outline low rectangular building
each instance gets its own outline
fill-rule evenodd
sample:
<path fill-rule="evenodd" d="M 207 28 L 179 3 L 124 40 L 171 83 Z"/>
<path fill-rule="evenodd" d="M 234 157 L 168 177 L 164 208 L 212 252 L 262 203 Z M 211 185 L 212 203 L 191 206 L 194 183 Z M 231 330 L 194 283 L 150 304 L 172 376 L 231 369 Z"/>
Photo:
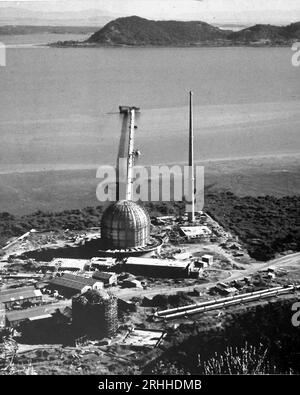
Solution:
<path fill-rule="evenodd" d="M 0 304 L 2 303 L 5 307 L 7 309 L 11 308 L 13 305 L 18 304 L 23 305 L 25 302 L 38 303 L 42 302 L 42 295 L 41 291 L 36 289 L 33 287 L 24 287 L 20 288 L 8 289 L 0 292 Z"/>
<path fill-rule="evenodd" d="M 206 254 L 202 256 L 202 262 L 208 264 L 206 265 L 211 266 L 213 263 L 214 257 L 212 255 Z"/>
<path fill-rule="evenodd" d="M 117 277 L 116 273 L 110 272 L 95 271 L 92 276 L 93 279 L 103 282 L 104 285 L 113 285 L 117 283 Z"/>
<path fill-rule="evenodd" d="M 227 296 L 231 296 L 235 295 L 239 292 L 237 288 L 233 287 L 226 287 L 228 288 L 219 287 L 217 286 L 216 288 L 221 295 Z"/>
<path fill-rule="evenodd" d="M 66 273 L 61 276 L 57 276 L 49 281 L 48 288 L 58 291 L 58 293 L 66 297 L 71 297 L 75 295 L 80 293 L 84 293 L 90 289 L 98 290 L 103 289 L 104 283 L 92 278 L 85 277 L 78 275 Z"/>
<path fill-rule="evenodd" d="M 102 271 L 109 271 L 116 263 L 116 259 L 109 257 L 104 258 L 100 257 L 95 257 L 90 260 L 90 264 L 92 269 L 96 269 Z"/>
<path fill-rule="evenodd" d="M 211 235 L 212 233 L 210 229 L 206 226 L 188 226 L 184 227 L 180 227 L 180 230 L 182 234 L 186 237 L 190 239 L 205 237 L 207 237 Z"/>
<path fill-rule="evenodd" d="M 152 258 L 146 258 L 128 257 L 124 266 L 124 270 L 131 273 L 139 275 L 154 277 L 158 277 L 183 278 L 188 277 L 194 266 L 192 262 L 186 261 L 172 260 Z"/>
<path fill-rule="evenodd" d="M 14 328 L 18 326 L 19 324 L 28 320 L 33 321 L 42 320 L 51 318 L 53 313 L 60 309 L 56 303 L 48 305 L 21 310 L 6 312 L 6 326 Z"/>
<path fill-rule="evenodd" d="M 60 258 L 57 258 L 53 259 L 49 266 L 56 268 L 56 270 L 61 271 L 81 271 L 86 269 L 89 264 L 89 260 L 78 259 Z"/>

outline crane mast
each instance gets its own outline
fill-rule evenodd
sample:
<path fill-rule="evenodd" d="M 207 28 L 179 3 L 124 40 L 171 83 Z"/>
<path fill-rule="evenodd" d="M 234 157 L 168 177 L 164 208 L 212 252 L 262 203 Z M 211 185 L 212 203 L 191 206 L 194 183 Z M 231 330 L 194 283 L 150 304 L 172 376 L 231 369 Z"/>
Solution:
<path fill-rule="evenodd" d="M 135 125 L 135 120 L 136 112 L 140 112 L 138 107 L 130 107 L 120 106 L 120 113 L 125 116 L 129 116 L 129 130 L 128 147 L 127 164 L 127 168 L 126 191 L 126 200 L 132 200 L 133 194 L 133 171 L 135 160 L 136 155 L 137 157 L 138 152 L 134 148 L 134 134 L 136 126 Z"/>

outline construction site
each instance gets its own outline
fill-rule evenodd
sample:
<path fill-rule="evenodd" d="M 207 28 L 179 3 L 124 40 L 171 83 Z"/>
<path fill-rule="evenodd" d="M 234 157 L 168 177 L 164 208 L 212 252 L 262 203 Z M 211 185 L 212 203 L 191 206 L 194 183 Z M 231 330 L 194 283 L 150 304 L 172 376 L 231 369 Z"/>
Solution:
<path fill-rule="evenodd" d="M 258 306 L 265 306 L 281 300 L 298 299 L 300 288 L 300 253 L 283 254 L 271 261 L 262 263 L 250 258 L 245 248 L 238 238 L 222 227 L 204 211 L 195 211 L 195 188 L 193 148 L 193 130 L 192 93 L 190 93 L 188 163 L 192 171 L 190 175 L 190 210 L 180 216 L 151 216 L 142 204 L 132 201 L 133 168 L 139 153 L 134 147 L 135 117 L 139 107 L 119 107 L 128 142 L 127 177 L 123 193 L 119 184 L 117 200 L 108 206 L 99 220 L 99 228 L 90 228 L 83 231 L 69 230 L 40 232 L 33 229 L 22 236 L 9 240 L 2 250 L 0 265 L 0 327 L 1 331 L 0 358 L 0 373 L 8 374 L 139 374 L 169 351 L 180 338 L 183 343 L 196 331 L 202 334 L 225 324 L 228 314 L 242 313 Z"/>

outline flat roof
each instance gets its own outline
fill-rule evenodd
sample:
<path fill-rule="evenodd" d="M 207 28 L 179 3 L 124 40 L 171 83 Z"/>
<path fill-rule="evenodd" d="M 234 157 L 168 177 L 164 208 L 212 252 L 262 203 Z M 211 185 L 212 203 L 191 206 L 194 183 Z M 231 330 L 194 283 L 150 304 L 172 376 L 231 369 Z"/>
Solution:
<path fill-rule="evenodd" d="M 29 319 L 46 315 L 50 315 L 54 313 L 54 312 L 58 310 L 62 310 L 62 307 L 60 307 L 56 304 L 50 304 L 52 305 L 47 305 L 23 310 L 11 311 L 6 313 L 6 319 L 10 322 L 19 321 Z"/>
<path fill-rule="evenodd" d="M 162 267 L 179 268 L 186 269 L 190 262 L 178 260 L 171 260 L 163 259 L 147 258 L 129 257 L 126 262 L 127 265 L 138 265 L 151 266 Z"/>
<path fill-rule="evenodd" d="M 51 261 L 51 265 L 54 265 L 60 267 L 69 267 L 82 268 L 87 264 L 89 263 L 89 260 L 78 259 L 60 258 L 56 258 Z"/>
<path fill-rule="evenodd" d="M 33 286 L 29 286 L 27 287 L 23 287 L 13 288 L 2 290 L 0 291 L 0 295 L 11 295 L 17 293 L 23 292 L 31 290 L 33 290 L 36 288 Z"/>
<path fill-rule="evenodd" d="M 212 233 L 210 229 L 206 226 L 182 226 L 184 227 L 180 227 L 181 231 L 187 236 L 196 236 L 206 234 L 204 233 L 210 234 Z"/>
<path fill-rule="evenodd" d="M 93 263 L 98 263 L 111 264 L 116 262 L 116 259 L 111 257 L 94 257 L 92 258 L 91 258 L 90 262 Z"/>
<path fill-rule="evenodd" d="M 50 314 L 45 314 L 41 315 L 32 317 L 29 318 L 30 321 L 35 321 L 43 319 L 52 318 L 52 315 Z"/>
<path fill-rule="evenodd" d="M 25 299 L 35 298 L 38 297 L 42 297 L 42 294 L 40 290 L 34 289 L 29 289 L 21 291 L 20 291 L 12 293 L 0 293 L 0 303 L 4 303 L 16 301 L 21 301 Z"/>

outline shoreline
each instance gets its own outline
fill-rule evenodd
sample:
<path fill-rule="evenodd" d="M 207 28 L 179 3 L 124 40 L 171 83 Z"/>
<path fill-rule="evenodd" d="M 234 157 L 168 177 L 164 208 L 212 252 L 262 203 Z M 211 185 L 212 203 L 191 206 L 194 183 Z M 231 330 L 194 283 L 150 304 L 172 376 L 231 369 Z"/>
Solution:
<path fill-rule="evenodd" d="M 38 173 L 59 172 L 85 171 L 92 170 L 97 171 L 97 168 L 102 164 L 85 164 L 77 165 L 78 164 L 63 165 L 65 164 L 57 165 L 46 164 L 36 167 L 30 164 L 26 170 L 26 168 L 22 168 L 9 169 L 5 170 L 0 168 L 0 175 L 34 174 Z M 217 158 L 199 159 L 195 159 L 195 165 L 204 163 L 207 164 L 211 163 L 236 162 L 247 161 L 249 162 L 257 160 L 282 159 L 288 158 L 295 159 L 300 159 L 300 152 L 293 152 L 295 153 L 262 154 L 251 156 L 251 155 L 240 157 L 229 157 Z M 143 166 L 147 167 L 154 166 L 164 166 L 183 165 L 187 163 L 187 161 L 178 161 L 176 162 L 163 162 L 152 164 L 144 164 Z M 105 165 L 110 165 L 114 166 L 116 164 L 113 163 Z"/>
<path fill-rule="evenodd" d="M 280 44 L 264 43 L 213 43 L 185 44 L 171 44 L 167 45 L 147 44 L 111 44 L 89 43 L 82 42 L 72 43 L 65 43 L 67 44 L 56 42 L 58 43 L 51 43 L 45 44 L 49 47 L 58 48 L 106 48 L 140 48 L 138 49 L 146 48 L 186 48 L 244 48 L 242 47 L 251 48 L 290 48 L 294 42 L 288 42 Z"/>

